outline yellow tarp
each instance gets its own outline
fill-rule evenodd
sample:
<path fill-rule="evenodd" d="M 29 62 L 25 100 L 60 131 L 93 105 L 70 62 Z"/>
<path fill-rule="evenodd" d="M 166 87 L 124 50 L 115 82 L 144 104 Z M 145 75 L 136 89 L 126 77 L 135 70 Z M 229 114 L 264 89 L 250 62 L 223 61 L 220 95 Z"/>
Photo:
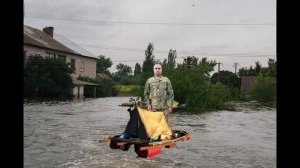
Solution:
<path fill-rule="evenodd" d="M 162 140 L 171 139 L 172 132 L 167 122 L 163 112 L 157 112 L 159 111 L 154 112 L 138 107 L 138 111 L 141 119 L 142 120 L 147 133 L 148 137 L 153 138 L 160 136 L 161 141 Z"/>
<path fill-rule="evenodd" d="M 177 108 L 179 104 L 180 103 L 174 100 L 172 106 L 172 108 Z M 169 107 L 171 103 L 170 100 L 167 100 L 167 104 Z"/>

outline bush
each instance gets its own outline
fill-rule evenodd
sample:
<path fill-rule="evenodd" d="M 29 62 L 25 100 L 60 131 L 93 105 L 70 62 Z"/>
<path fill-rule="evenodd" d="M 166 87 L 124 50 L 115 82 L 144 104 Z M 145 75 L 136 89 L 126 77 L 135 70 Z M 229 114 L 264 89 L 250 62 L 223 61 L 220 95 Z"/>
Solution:
<path fill-rule="evenodd" d="M 230 92 L 230 100 L 239 100 L 241 96 L 240 88 L 241 86 L 241 80 L 235 73 L 228 71 L 221 71 L 217 73 L 215 73 L 213 74 L 210 80 L 211 83 L 214 84 L 218 82 L 219 82 L 225 85 L 229 88 Z"/>
<path fill-rule="evenodd" d="M 207 111 L 211 110 L 222 109 L 224 105 L 224 102 L 228 100 L 230 95 L 230 92 L 227 86 L 224 85 L 219 82 L 216 82 L 218 83 L 209 86 L 203 87 L 199 89 L 192 94 L 188 96 L 187 101 L 187 107 L 190 109 L 196 110 L 201 112 L 202 111 Z"/>
<path fill-rule="evenodd" d="M 88 77 L 79 77 L 78 79 L 80 80 L 89 82 L 99 84 L 96 87 L 96 97 L 103 97 L 112 96 L 116 96 L 117 91 L 116 90 L 113 86 L 114 86 L 113 82 L 109 80 L 103 79 L 101 80 L 95 79 Z M 95 86 L 85 86 L 84 89 L 84 96 L 87 97 L 94 97 L 94 94 Z"/>
<path fill-rule="evenodd" d="M 269 102 L 274 100 L 276 95 L 276 85 L 275 80 L 269 77 L 264 77 L 261 73 L 255 81 L 254 81 L 252 90 L 250 91 L 250 95 L 252 99 L 263 102 Z"/>

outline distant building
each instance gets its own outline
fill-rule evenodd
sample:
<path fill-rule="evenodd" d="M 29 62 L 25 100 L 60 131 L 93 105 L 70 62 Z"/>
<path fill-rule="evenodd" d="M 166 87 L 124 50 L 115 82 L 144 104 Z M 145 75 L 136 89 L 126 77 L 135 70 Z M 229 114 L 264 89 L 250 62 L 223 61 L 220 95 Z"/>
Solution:
<path fill-rule="evenodd" d="M 250 94 L 251 91 L 253 87 L 254 81 L 259 77 L 257 76 L 242 76 L 241 81 L 241 92 L 245 94 Z M 268 77 L 271 78 L 276 84 L 276 78 L 272 77 Z"/>
<path fill-rule="evenodd" d="M 84 98 L 84 85 L 92 85 L 96 86 L 97 84 L 81 81 L 77 79 L 80 76 L 85 76 L 93 78 L 96 78 L 96 69 L 97 57 L 82 48 L 69 40 L 62 35 L 54 34 L 54 27 L 45 27 L 42 31 L 35 28 L 24 25 L 24 54 L 23 52 L 24 65 L 26 66 L 27 61 L 30 56 L 41 56 L 45 58 L 47 57 L 52 58 L 56 58 L 63 59 L 70 67 L 75 69 L 75 73 L 71 74 L 74 86 L 73 92 L 74 98 Z"/>
<path fill-rule="evenodd" d="M 253 81 L 258 77 L 255 76 L 242 76 L 241 81 L 241 91 L 246 94 L 249 94 L 253 85 Z"/>

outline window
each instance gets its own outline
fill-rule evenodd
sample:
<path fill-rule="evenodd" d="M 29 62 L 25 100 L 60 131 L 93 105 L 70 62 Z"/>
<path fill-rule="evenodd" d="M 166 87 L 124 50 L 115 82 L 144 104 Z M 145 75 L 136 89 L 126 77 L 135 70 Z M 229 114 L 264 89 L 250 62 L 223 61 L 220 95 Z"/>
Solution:
<path fill-rule="evenodd" d="M 84 71 L 84 61 L 80 61 L 80 71 Z"/>
<path fill-rule="evenodd" d="M 62 55 L 58 55 L 58 59 L 62 60 L 65 64 L 66 62 L 66 56 Z"/>
<path fill-rule="evenodd" d="M 52 53 L 46 53 L 46 57 L 49 58 L 56 58 L 56 54 Z"/>
<path fill-rule="evenodd" d="M 35 59 L 42 57 L 41 54 L 37 53 L 31 53 L 28 58 L 28 59 L 32 59 L 30 60 Z"/>
<path fill-rule="evenodd" d="M 75 59 L 71 59 L 71 69 L 75 70 Z"/>

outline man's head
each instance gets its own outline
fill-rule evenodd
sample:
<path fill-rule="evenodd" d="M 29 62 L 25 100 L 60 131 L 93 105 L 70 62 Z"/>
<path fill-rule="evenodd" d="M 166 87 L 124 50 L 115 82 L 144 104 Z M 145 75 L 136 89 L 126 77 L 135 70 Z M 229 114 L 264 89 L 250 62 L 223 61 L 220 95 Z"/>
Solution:
<path fill-rule="evenodd" d="M 154 74 L 155 76 L 160 77 L 161 77 L 162 73 L 162 66 L 159 64 L 155 64 L 153 68 Z"/>

